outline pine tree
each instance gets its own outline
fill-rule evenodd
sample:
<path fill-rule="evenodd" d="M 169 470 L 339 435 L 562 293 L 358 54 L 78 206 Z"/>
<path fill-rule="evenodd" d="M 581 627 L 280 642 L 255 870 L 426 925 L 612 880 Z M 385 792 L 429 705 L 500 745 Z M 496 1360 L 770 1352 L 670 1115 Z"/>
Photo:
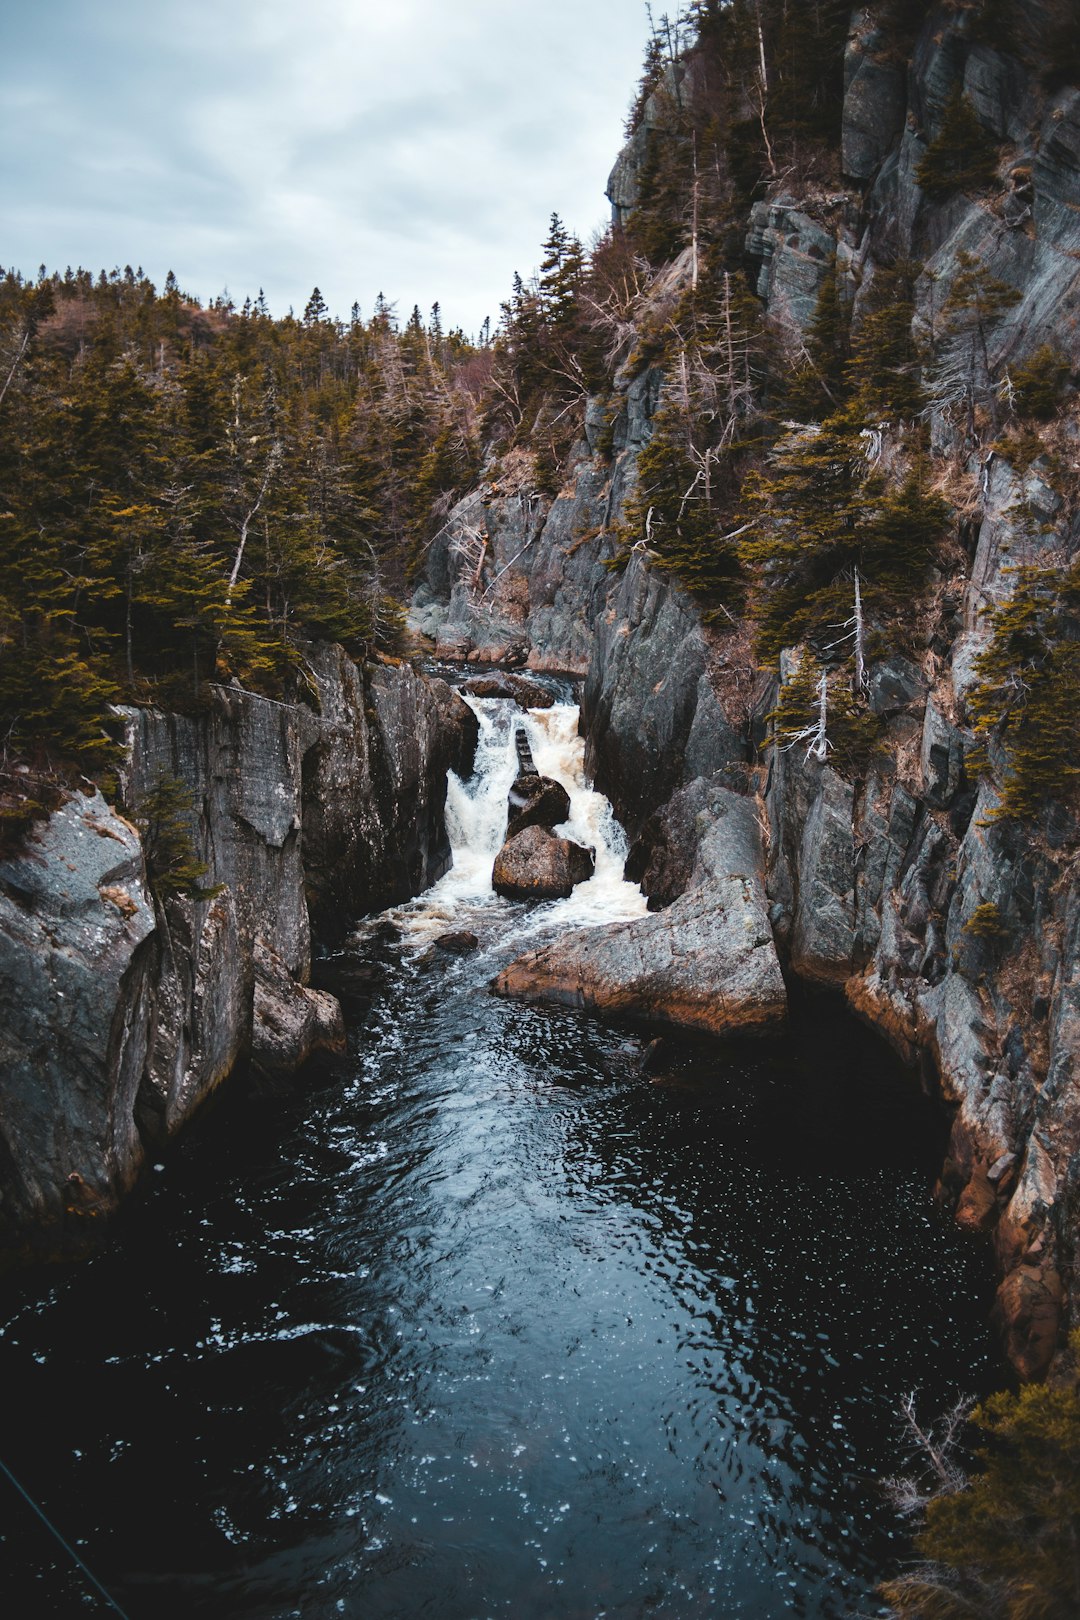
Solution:
<path fill-rule="evenodd" d="M 936 202 L 945 200 L 957 191 L 973 192 L 982 190 L 995 182 L 998 157 L 996 145 L 979 120 L 971 103 L 958 83 L 944 107 L 939 133 L 930 144 L 916 170 L 916 181 L 927 197 Z"/>
<path fill-rule="evenodd" d="M 787 384 L 785 405 L 788 411 L 799 421 L 819 421 L 836 411 L 844 401 L 849 345 L 850 309 L 840 295 L 835 256 L 830 262 L 805 339 L 802 362 L 792 374 Z"/>
<path fill-rule="evenodd" d="M 991 613 L 991 638 L 977 665 L 978 681 L 969 698 L 985 763 L 994 745 L 1004 750 L 1006 770 L 997 817 L 1034 818 L 1050 803 L 1070 795 L 1080 771 L 1080 643 L 1075 638 L 1080 615 L 1080 563 L 1065 568 L 1022 566 L 1016 570 L 1013 594 Z"/>
<path fill-rule="evenodd" d="M 973 1412 L 970 1421 L 984 1441 L 977 1455 L 980 1469 L 963 1488 L 938 1495 L 927 1507 L 925 1526 L 916 1543 L 924 1565 L 884 1585 L 882 1591 L 894 1614 L 916 1620 L 956 1620 L 975 1615 L 991 1620 L 1016 1620 L 1022 1616 L 1067 1620 L 1080 1611 L 1080 1568 L 1075 1555 L 1080 1534 L 1080 1396 L 1075 1388 L 1031 1384 L 1016 1393 L 998 1393 Z M 1073 1334 L 1074 1355 L 1080 1349 Z"/>

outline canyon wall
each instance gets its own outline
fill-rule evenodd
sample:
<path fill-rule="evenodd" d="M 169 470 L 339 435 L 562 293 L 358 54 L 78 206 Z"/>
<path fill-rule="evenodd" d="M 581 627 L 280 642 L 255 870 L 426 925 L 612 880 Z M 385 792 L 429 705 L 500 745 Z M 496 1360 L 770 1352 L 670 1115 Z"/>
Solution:
<path fill-rule="evenodd" d="M 340 931 L 351 918 L 418 893 L 446 870 L 451 859 L 443 819 L 447 767 L 470 768 L 476 719 L 451 689 L 404 666 L 361 671 L 338 647 L 320 647 L 309 654 L 312 703 L 285 705 L 234 687 L 214 687 L 205 711 L 193 717 L 140 709 L 121 710 L 128 745 L 118 810 L 98 793 L 73 793 L 16 856 L 0 864 L 0 1241 L 9 1255 L 80 1252 L 136 1181 L 145 1161 L 243 1061 L 268 1078 L 292 1072 L 315 1050 L 344 1047 L 342 1016 L 334 997 L 308 988 L 313 924 L 325 935 Z M 206 867 L 194 894 L 151 888 L 139 834 L 124 813 L 137 818 L 161 781 L 181 783 L 191 804 L 181 814 L 193 859 Z"/>
<path fill-rule="evenodd" d="M 717 1007 L 684 1017 L 679 978 L 641 990 L 643 950 L 666 960 L 685 940 L 685 905 L 735 903 L 725 888 L 702 886 L 699 854 L 729 790 L 755 795 L 766 833 L 758 862 L 773 938 L 788 972 L 837 990 L 910 1061 L 921 1063 L 956 1113 L 941 1189 L 963 1224 L 993 1236 L 1003 1275 L 997 1309 L 1009 1356 L 1025 1377 L 1045 1372 L 1080 1306 L 1080 1079 L 1077 1075 L 1080 908 L 1074 859 L 1080 827 L 1059 802 L 1029 822 L 995 818 L 1003 761 L 993 756 L 978 774 L 969 698 L 977 655 L 988 640 L 987 608 L 1010 599 L 1017 565 L 1072 558 L 1080 536 L 1075 509 L 1045 459 L 1012 466 L 1000 447 L 966 455 L 951 415 L 931 411 L 931 444 L 951 461 L 966 557 L 930 591 L 923 629 L 908 652 L 870 665 L 868 701 L 882 728 L 870 762 L 858 776 L 807 756 L 805 746 L 761 751 L 779 682 L 755 667 L 746 626 L 705 627 L 695 606 L 640 544 L 613 574 L 616 535 L 664 379 L 653 366 L 616 377 L 614 401 L 592 401 L 562 489 L 553 501 L 530 493 L 524 457 L 461 503 L 432 547 L 413 618 L 448 657 L 495 659 L 581 673 L 589 768 L 636 841 L 629 864 L 659 912 L 606 950 L 575 937 L 559 961 L 530 957 L 501 976 L 500 989 L 628 1010 L 698 1026 L 737 1027 L 719 1009 L 740 968 L 712 986 Z M 1045 91 L 1021 62 L 970 38 L 969 18 L 945 7 L 930 13 L 906 71 L 876 26 L 872 6 L 854 12 L 846 60 L 841 187 L 775 185 L 747 219 L 746 263 L 778 344 L 796 358 L 832 259 L 856 312 L 879 267 L 909 257 L 926 265 L 916 285 L 915 330 L 928 332 L 970 254 L 1019 296 L 996 320 L 987 340 L 991 367 L 1023 361 L 1049 338 L 1075 371 L 1080 368 L 1080 91 Z M 1009 147 L 1008 187 L 994 199 L 924 197 L 915 175 L 958 79 L 984 126 Z M 646 117 L 617 162 L 608 191 L 620 220 L 633 210 L 652 132 Z M 688 253 L 653 288 L 654 307 L 687 283 Z M 1068 467 L 1075 469 L 1080 431 L 1074 412 L 1063 423 Z M 614 432 L 598 455 L 598 424 L 614 421 Z"/>

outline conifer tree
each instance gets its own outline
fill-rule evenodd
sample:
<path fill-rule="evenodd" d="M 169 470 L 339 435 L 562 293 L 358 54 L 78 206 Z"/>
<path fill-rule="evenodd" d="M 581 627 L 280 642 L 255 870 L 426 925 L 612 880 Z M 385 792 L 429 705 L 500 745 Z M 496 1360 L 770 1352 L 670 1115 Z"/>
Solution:
<path fill-rule="evenodd" d="M 939 133 L 930 144 L 916 170 L 916 181 L 925 194 L 934 202 L 943 201 L 957 191 L 980 191 L 995 182 L 997 167 L 997 149 L 991 137 L 980 122 L 970 101 L 959 83 L 952 92 L 944 108 Z"/>

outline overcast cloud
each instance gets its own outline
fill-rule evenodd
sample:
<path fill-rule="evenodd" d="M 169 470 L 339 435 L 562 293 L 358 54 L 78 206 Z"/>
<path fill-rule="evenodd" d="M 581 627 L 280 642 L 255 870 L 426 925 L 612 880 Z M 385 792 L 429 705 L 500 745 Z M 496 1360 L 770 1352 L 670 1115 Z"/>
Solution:
<path fill-rule="evenodd" d="M 0 185 L 0 263 L 22 269 L 140 265 L 160 285 L 172 267 L 184 289 L 206 300 L 227 288 L 238 304 L 263 286 L 274 314 L 301 309 L 317 283 L 334 313 L 345 316 L 356 299 L 367 316 L 380 289 L 406 314 L 441 300 L 445 322 L 476 332 L 486 314 L 495 322 L 514 270 L 532 271 L 553 209 L 585 240 L 608 218 L 603 190 L 640 69 L 646 29 L 644 0 L 292 0 L 36 0 L 5 11 L 0 100 L 10 161 Z"/>

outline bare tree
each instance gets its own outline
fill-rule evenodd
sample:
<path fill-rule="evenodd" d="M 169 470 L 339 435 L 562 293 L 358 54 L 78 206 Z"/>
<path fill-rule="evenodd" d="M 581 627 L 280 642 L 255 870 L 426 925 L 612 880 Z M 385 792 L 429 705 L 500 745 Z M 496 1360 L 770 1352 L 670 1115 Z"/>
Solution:
<path fill-rule="evenodd" d="M 964 1489 L 968 1483 L 966 1474 L 956 1460 L 961 1434 L 975 1403 L 972 1397 L 959 1397 L 949 1409 L 931 1424 L 925 1425 L 920 1422 L 916 1412 L 914 1392 L 907 1392 L 900 1401 L 900 1414 L 906 1434 L 910 1462 L 917 1465 L 917 1472 L 890 1477 L 882 1483 L 888 1499 L 897 1511 L 905 1515 L 921 1512 L 932 1499 Z"/>

